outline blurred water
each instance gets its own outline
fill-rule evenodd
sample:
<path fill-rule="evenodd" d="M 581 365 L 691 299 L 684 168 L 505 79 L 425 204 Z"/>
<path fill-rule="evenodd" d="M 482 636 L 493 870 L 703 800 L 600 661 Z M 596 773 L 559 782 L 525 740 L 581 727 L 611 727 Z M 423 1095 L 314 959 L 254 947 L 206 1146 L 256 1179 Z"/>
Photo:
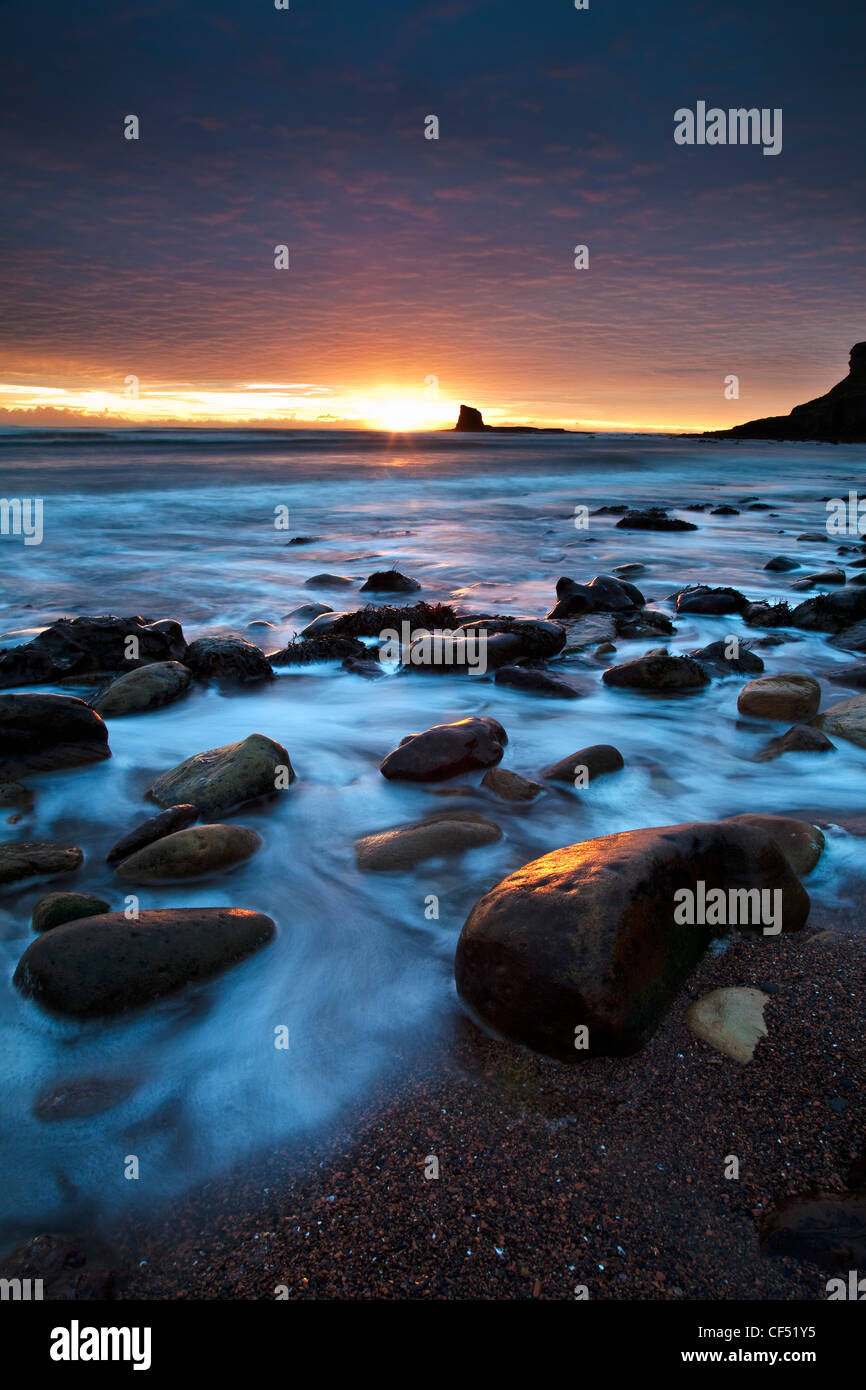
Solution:
<path fill-rule="evenodd" d="M 110 722 L 111 759 L 90 768 L 32 777 L 36 811 L 2 832 L 7 838 L 68 840 L 84 847 L 87 862 L 75 877 L 6 894 L 0 902 L 3 1181 L 0 1208 L 6 1231 L 49 1226 L 83 1203 L 111 1207 L 155 1200 L 267 1144 L 333 1121 L 388 1063 L 399 1040 L 432 1036 L 455 1008 L 451 964 L 458 932 L 473 901 L 507 872 L 554 847 L 619 830 L 755 811 L 812 808 L 831 819 L 862 810 L 866 751 L 845 743 L 831 756 L 794 755 L 758 764 L 753 755 L 780 726 L 738 719 L 738 678 L 719 679 L 699 695 L 657 698 L 606 689 L 600 665 L 573 653 L 558 664 L 590 681 L 592 694 L 575 702 L 542 701 L 476 678 L 412 673 L 368 683 L 333 666 L 285 670 L 273 685 L 231 695 L 200 689 L 166 711 Z M 751 596 L 786 597 L 793 577 L 836 560 L 836 544 L 794 539 L 825 528 L 825 496 L 845 496 L 862 475 L 862 448 L 709 444 L 689 440 L 343 435 L 222 436 L 195 432 L 70 438 L 0 434 L 0 495 L 44 498 L 43 545 L 1 537 L 0 643 L 15 642 L 62 615 L 108 612 L 180 619 L 187 637 L 236 630 L 274 651 L 293 634 L 288 612 L 311 599 L 356 608 L 368 573 L 395 565 L 423 583 L 418 598 L 458 602 L 466 608 L 544 616 L 563 573 L 581 581 L 635 559 L 650 566 L 636 581 L 653 604 L 687 583 L 733 584 Z M 247 864 L 206 884 L 142 891 L 142 907 L 230 904 L 267 911 L 279 925 L 275 943 L 220 979 L 116 1023 L 79 1025 L 47 1018 L 13 989 L 10 976 L 28 940 L 31 906 L 44 892 L 66 886 L 97 891 L 120 907 L 124 896 L 103 861 L 110 844 L 154 810 L 141 795 L 156 774 L 193 754 L 258 731 L 286 745 L 299 778 L 289 792 L 231 817 L 263 835 L 263 849 Z M 511 808 L 478 789 L 481 774 L 460 779 L 461 800 L 384 781 L 377 764 L 405 734 L 470 714 L 495 714 L 510 734 L 504 765 L 529 775 L 587 744 L 615 742 L 627 769 L 580 793 L 554 788 L 528 810 Z M 353 838 L 450 805 L 472 805 L 499 821 L 504 840 L 454 863 L 426 865 L 412 875 L 361 875 L 354 866 Z M 699 531 L 667 534 L 617 531 L 612 516 L 592 517 L 588 532 L 573 526 L 576 505 L 734 503 L 748 494 L 773 508 L 729 517 L 687 512 Z M 132 1077 L 135 1094 L 97 1118 L 44 1123 L 31 1110 L 42 1086 L 93 1075 Z M 808 886 L 816 906 L 845 901 L 863 885 L 858 842 L 838 828 Z M 852 659 L 819 636 L 789 632 L 786 645 L 762 651 L 767 670 L 823 673 Z M 669 646 L 680 652 L 732 633 L 760 637 L 734 617 L 684 619 Z M 321 571 L 344 573 L 357 582 L 347 591 L 305 588 L 304 579 Z M 762 570 L 773 553 L 792 553 L 805 567 L 789 577 Z M 142 1164 L 138 1183 L 123 1179 L 123 1157 L 134 1152 Z M 618 641 L 618 662 L 657 643 Z M 427 894 L 440 896 L 440 920 L 425 919 Z M 275 508 L 290 508 L 289 532 L 274 529 Z M 274 1049 L 274 1028 L 289 1027 L 289 1051 Z M 827 683 L 825 704 L 854 692 Z M 313 545 L 287 546 L 289 534 L 320 537 Z M 255 618 L 278 626 L 245 631 Z"/>

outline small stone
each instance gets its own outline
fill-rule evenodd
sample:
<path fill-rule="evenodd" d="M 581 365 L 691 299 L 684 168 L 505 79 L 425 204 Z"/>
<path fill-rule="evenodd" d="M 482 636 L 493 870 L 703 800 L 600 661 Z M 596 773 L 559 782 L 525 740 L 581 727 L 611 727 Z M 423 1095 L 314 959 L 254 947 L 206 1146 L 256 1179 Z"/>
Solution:
<path fill-rule="evenodd" d="M 763 1015 L 768 997 L 756 988 L 720 988 L 704 996 L 690 1006 L 685 1016 L 686 1025 L 694 1035 L 733 1060 L 745 1064 L 752 1060 L 755 1049 L 762 1038 L 768 1036 Z"/>

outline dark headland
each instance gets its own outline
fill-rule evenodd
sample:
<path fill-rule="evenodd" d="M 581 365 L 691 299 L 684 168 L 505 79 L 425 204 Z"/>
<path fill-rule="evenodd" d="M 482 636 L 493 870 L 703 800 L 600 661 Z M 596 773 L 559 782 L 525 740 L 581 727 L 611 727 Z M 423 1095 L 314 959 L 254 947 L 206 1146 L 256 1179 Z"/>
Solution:
<path fill-rule="evenodd" d="M 727 430 L 705 432 L 705 438 L 739 438 L 790 441 L 810 441 L 836 443 L 866 443 L 866 342 L 860 342 L 851 349 L 848 375 L 824 395 L 793 408 L 789 415 L 753 420 Z"/>

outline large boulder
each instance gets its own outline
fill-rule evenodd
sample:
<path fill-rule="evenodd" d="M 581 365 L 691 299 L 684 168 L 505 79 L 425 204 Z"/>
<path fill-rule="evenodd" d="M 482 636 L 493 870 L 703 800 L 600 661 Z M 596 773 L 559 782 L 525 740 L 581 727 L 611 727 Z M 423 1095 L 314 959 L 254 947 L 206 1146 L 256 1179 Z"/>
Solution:
<path fill-rule="evenodd" d="M 416 781 L 433 781 L 446 779 L 473 770 L 494 766 L 501 761 L 508 736 L 500 723 L 491 717 L 475 717 L 433 727 L 423 732 L 405 737 L 396 749 L 387 755 L 381 764 L 380 770 L 386 778 Z"/>
<path fill-rule="evenodd" d="M 789 621 L 792 626 L 806 630 L 838 634 L 866 619 L 866 589 L 856 586 L 846 586 L 831 593 L 819 594 L 800 603 L 791 613 Z"/>
<path fill-rule="evenodd" d="M 71 696 L 52 694 L 2 694 L 0 698 L 0 777 L 15 778 L 26 772 L 52 770 L 83 765 L 109 757 L 108 730 L 101 717 L 82 700 Z"/>
<path fill-rule="evenodd" d="M 405 871 L 431 859 L 462 854 L 473 848 L 489 845 L 501 839 L 502 831 L 495 823 L 472 811 L 455 812 L 401 826 L 362 837 L 355 842 L 357 865 L 363 871 Z"/>
<path fill-rule="evenodd" d="M 148 844 L 117 864 L 115 874 L 121 881 L 138 884 L 168 883 L 206 877 L 216 872 L 230 868 L 250 858 L 261 847 L 261 837 L 254 831 L 238 825 L 206 824 L 178 831 Z"/>
<path fill-rule="evenodd" d="M 256 951 L 274 936 L 274 922 L 259 912 L 223 907 L 192 907 L 141 911 L 137 919 L 128 919 L 123 912 L 108 913 L 68 923 L 40 935 L 26 950 L 15 971 L 14 982 L 22 993 L 50 1011 L 82 1018 L 113 1015 L 155 1000 L 193 981 L 205 979 Z"/>
<path fill-rule="evenodd" d="M 26 644 L 0 652 L 0 688 L 29 684 L 57 683 L 67 677 L 111 671 L 125 671 L 151 662 L 183 659 L 186 645 L 180 625 L 172 620 L 149 623 L 140 616 L 126 617 L 105 615 L 58 620 Z"/>
<path fill-rule="evenodd" d="M 611 575 L 595 576 L 586 586 L 563 576 L 557 583 L 557 603 L 548 615 L 548 620 L 563 620 L 581 616 L 588 612 L 607 612 L 612 613 L 627 612 L 644 607 L 644 596 L 634 585 Z"/>
<path fill-rule="evenodd" d="M 242 685 L 274 679 L 274 672 L 261 649 L 240 636 L 200 638 L 187 647 L 184 663 L 198 680 L 237 685 Z"/>
<path fill-rule="evenodd" d="M 191 683 L 192 677 L 190 670 L 178 661 L 153 663 L 126 673 L 118 678 L 91 700 L 91 707 L 103 718 L 116 717 L 143 712 L 162 707 L 172 702 L 185 692 Z"/>
<path fill-rule="evenodd" d="M 812 721 L 815 726 L 826 734 L 841 737 L 861 747 L 866 747 L 866 694 L 860 694 L 832 706 Z"/>
<path fill-rule="evenodd" d="M 614 687 L 646 691 L 688 691 L 701 689 L 710 684 L 710 677 L 700 662 L 689 656 L 674 656 L 660 650 L 604 670 L 602 678 L 605 684 Z"/>
<path fill-rule="evenodd" d="M 286 750 L 273 740 L 256 733 L 237 743 L 226 745 L 197 754 L 160 776 L 146 794 L 159 805 L 166 808 L 182 803 L 194 805 L 201 816 L 216 819 L 248 801 L 274 793 L 281 781 L 293 782 L 295 775 Z"/>
<path fill-rule="evenodd" d="M 811 719 L 817 712 L 820 704 L 821 691 L 819 682 L 810 676 L 798 673 L 782 673 L 762 676 L 750 681 L 740 692 L 738 698 L 738 709 L 741 714 L 759 718 L 776 719 L 798 722 Z"/>
<path fill-rule="evenodd" d="M 462 929 L 454 965 L 458 992 L 473 1014 L 497 1033 L 560 1060 L 574 1062 L 592 1055 L 626 1055 L 639 1049 L 651 1035 L 719 927 L 681 920 L 684 892 L 696 905 L 717 889 L 730 901 L 731 890 L 780 890 L 783 930 L 799 930 L 808 916 L 809 898 L 781 851 L 766 833 L 749 825 L 713 822 L 671 826 L 612 835 L 553 851 L 507 877 L 476 903 Z"/>
<path fill-rule="evenodd" d="M 0 884 L 20 883 L 36 877 L 50 877 L 75 871 L 83 863 L 84 857 L 82 850 L 76 846 L 67 846 L 44 842 L 7 842 L 0 845 Z"/>

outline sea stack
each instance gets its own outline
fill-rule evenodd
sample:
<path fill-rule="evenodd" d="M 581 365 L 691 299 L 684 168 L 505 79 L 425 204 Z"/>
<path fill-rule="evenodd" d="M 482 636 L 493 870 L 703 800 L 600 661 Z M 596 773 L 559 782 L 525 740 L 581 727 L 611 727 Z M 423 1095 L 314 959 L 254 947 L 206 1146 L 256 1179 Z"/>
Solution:
<path fill-rule="evenodd" d="M 457 424 L 454 427 L 456 431 L 467 432 L 482 432 L 490 428 L 484 424 L 480 410 L 461 403 Z"/>
<path fill-rule="evenodd" d="M 866 443 L 866 342 L 860 342 L 851 349 L 848 375 L 824 395 L 793 408 L 789 415 L 754 420 L 728 430 L 708 432 L 708 437 L 723 438 L 743 438 L 841 443 Z"/>

